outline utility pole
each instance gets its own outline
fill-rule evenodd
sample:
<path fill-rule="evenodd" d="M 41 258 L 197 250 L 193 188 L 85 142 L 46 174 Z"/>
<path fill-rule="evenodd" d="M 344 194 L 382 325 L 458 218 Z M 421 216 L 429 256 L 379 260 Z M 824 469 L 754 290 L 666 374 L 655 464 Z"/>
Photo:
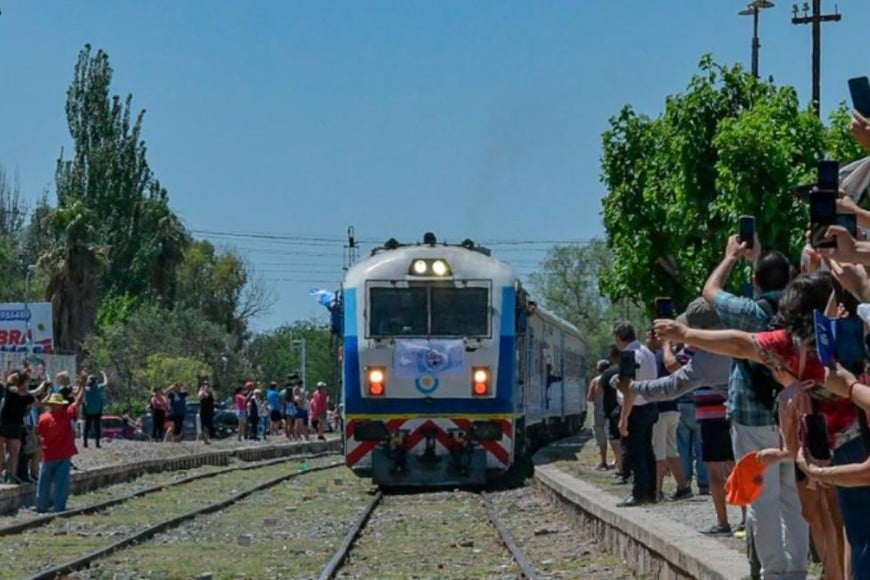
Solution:
<path fill-rule="evenodd" d="M 759 56 L 760 42 L 758 34 L 759 18 L 760 9 L 772 8 L 775 4 L 768 0 L 754 0 L 748 4 L 746 8 L 738 12 L 739 15 L 753 17 L 752 59 L 751 69 L 753 77 L 759 78 Z"/>
<path fill-rule="evenodd" d="M 809 3 L 803 2 L 803 16 L 799 18 L 797 3 L 792 6 L 793 17 L 791 22 L 795 25 L 812 24 L 812 98 L 813 106 L 817 116 L 820 116 L 820 82 L 821 50 L 821 22 L 836 22 L 842 19 L 835 4 L 834 14 L 821 14 L 821 0 L 812 0 L 812 15 L 809 15 Z"/>
<path fill-rule="evenodd" d="M 301 361 L 300 376 L 304 388 L 308 389 L 307 378 L 307 363 L 306 342 L 305 338 L 293 340 L 293 346 L 300 346 L 300 357 Z"/>

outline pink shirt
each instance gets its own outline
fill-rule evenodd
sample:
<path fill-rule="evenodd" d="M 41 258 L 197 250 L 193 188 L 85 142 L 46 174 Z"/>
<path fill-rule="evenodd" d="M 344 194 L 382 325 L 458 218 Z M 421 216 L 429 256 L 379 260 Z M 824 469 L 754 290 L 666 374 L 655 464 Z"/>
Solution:
<path fill-rule="evenodd" d="M 326 414 L 327 408 L 327 396 L 325 390 L 317 389 L 312 397 L 311 404 L 311 414 L 314 416 L 318 416 Z"/>
<path fill-rule="evenodd" d="M 245 412 L 246 410 L 246 399 L 245 394 L 239 393 L 235 395 L 235 403 L 238 411 Z"/>

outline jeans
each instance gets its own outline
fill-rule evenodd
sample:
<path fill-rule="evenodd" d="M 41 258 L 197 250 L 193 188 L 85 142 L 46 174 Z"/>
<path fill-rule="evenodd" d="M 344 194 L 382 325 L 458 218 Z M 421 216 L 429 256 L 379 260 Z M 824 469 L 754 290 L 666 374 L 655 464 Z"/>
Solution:
<path fill-rule="evenodd" d="M 855 580 L 870 580 L 870 526 L 867 522 L 867 518 L 870 513 L 870 486 L 844 488 L 837 486 L 836 491 L 838 501 L 843 518 L 847 538 L 851 547 L 852 570 Z M 862 463 L 867 459 L 867 452 L 861 438 L 857 438 L 833 451 L 833 465 L 838 465 Z"/>
<path fill-rule="evenodd" d="M 692 485 L 693 474 L 697 475 L 697 483 L 699 488 L 709 489 L 709 483 L 706 464 L 702 458 L 700 427 L 696 420 L 695 413 L 695 403 L 679 403 L 680 420 L 677 429 L 677 445 L 688 488 Z"/>
<path fill-rule="evenodd" d="M 70 490 L 70 478 L 71 458 L 50 461 L 43 461 L 40 465 L 37 489 L 36 509 L 40 513 L 47 512 L 53 495 L 53 502 L 54 512 L 61 512 L 66 510 L 66 504 Z"/>
<path fill-rule="evenodd" d="M 652 436 L 653 427 L 658 418 L 658 411 L 654 403 L 632 407 L 628 423 L 628 435 L 625 439 L 630 462 L 634 472 L 632 495 L 636 500 L 656 501 L 656 463 L 653 449 Z"/>
<path fill-rule="evenodd" d="M 809 527 L 802 515 L 797 489 L 794 462 L 783 461 L 772 465 L 764 473 L 764 485 L 760 497 L 747 508 L 746 524 L 754 540 L 755 551 L 760 562 L 762 578 L 805 579 L 807 574 L 809 546 Z M 739 461 L 746 453 L 763 449 L 780 447 L 780 438 L 777 426 L 747 426 L 731 424 L 731 433 L 735 459 Z"/>

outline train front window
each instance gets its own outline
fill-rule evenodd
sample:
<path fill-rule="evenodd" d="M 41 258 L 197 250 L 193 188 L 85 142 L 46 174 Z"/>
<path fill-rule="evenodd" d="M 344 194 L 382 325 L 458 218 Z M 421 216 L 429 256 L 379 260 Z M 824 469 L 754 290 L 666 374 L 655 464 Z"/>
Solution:
<path fill-rule="evenodd" d="M 411 287 L 399 288 L 378 286 L 369 288 L 369 335 L 373 337 L 404 336 L 480 337 L 489 335 L 489 287 L 464 287 L 416 285 Z"/>
<path fill-rule="evenodd" d="M 458 288 L 454 287 L 432 287 L 430 292 L 431 332 L 432 336 L 487 336 L 489 332 L 489 293 L 487 288 L 477 287 Z"/>
<path fill-rule="evenodd" d="M 428 323 L 428 293 L 425 287 L 404 288 L 374 287 L 369 289 L 370 315 L 370 336 L 398 336 L 402 335 L 417 336 L 427 335 Z"/>

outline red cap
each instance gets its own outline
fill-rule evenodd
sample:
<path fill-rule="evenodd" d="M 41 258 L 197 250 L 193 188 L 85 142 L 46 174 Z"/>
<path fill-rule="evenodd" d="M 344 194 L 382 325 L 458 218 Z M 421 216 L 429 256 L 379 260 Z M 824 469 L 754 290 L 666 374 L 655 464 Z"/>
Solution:
<path fill-rule="evenodd" d="M 758 459 L 758 452 L 750 452 L 738 461 L 726 483 L 726 502 L 732 505 L 744 506 L 749 505 L 758 499 L 763 489 L 764 483 L 764 472 L 767 466 Z"/>
<path fill-rule="evenodd" d="M 247 381 L 245 384 L 245 388 L 251 390 L 249 389 L 253 389 L 255 386 L 255 385 L 253 381 Z"/>

